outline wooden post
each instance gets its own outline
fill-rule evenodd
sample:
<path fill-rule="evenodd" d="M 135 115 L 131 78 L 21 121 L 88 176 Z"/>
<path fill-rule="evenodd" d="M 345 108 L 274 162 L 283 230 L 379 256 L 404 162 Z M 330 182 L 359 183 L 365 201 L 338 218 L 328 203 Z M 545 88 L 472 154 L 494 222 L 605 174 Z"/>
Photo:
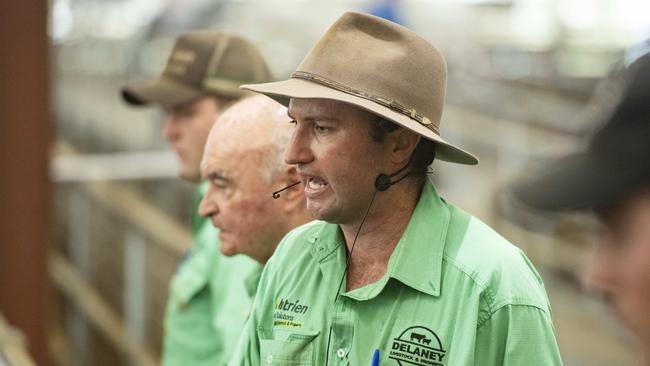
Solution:
<path fill-rule="evenodd" d="M 49 93 L 47 21 L 47 0 L 0 1 L 0 44 L 2 55 L 0 59 L 0 298 L 0 310 L 10 324 L 20 330 L 27 338 L 29 349 L 38 365 L 49 365 L 46 342 L 47 313 L 51 297 L 46 265 L 48 243 L 50 234 L 50 187 L 48 175 L 48 154 L 51 132 L 48 98 Z"/>

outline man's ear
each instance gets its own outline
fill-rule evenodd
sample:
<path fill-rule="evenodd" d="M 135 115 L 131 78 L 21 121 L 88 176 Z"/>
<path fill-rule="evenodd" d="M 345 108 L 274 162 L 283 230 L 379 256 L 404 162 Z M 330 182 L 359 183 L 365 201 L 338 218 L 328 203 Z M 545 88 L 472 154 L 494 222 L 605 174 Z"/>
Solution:
<path fill-rule="evenodd" d="M 392 149 L 391 154 L 391 160 L 394 164 L 401 165 L 405 164 L 411 157 L 421 138 L 419 135 L 405 128 L 401 128 L 389 135 L 391 140 L 391 145 Z"/>
<path fill-rule="evenodd" d="M 289 188 L 281 193 L 281 197 L 278 199 L 284 207 L 285 212 L 289 213 L 297 210 L 300 206 L 305 204 L 304 187 L 302 183 Z M 282 180 L 280 180 L 281 188 L 289 186 L 301 180 L 300 177 L 295 166 L 296 165 L 289 165 L 284 168 L 283 174 L 281 174 Z"/>

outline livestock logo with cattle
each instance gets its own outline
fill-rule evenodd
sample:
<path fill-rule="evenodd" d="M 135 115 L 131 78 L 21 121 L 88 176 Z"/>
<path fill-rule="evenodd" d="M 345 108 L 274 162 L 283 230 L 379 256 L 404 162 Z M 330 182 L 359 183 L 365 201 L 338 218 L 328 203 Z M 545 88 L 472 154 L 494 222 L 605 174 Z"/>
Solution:
<path fill-rule="evenodd" d="M 389 355 L 389 358 L 395 360 L 399 366 L 411 365 L 432 366 L 442 366 L 444 357 L 446 352 L 443 348 L 439 337 L 431 330 L 422 326 L 414 326 L 406 329 L 396 338 L 393 341 Z"/>

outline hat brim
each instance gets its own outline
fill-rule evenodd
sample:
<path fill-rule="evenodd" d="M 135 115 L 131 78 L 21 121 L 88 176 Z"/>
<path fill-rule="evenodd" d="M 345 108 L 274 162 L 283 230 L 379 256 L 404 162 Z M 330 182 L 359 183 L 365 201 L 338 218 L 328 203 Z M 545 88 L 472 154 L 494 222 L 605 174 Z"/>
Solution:
<path fill-rule="evenodd" d="M 517 181 L 509 186 L 509 190 L 515 199 L 535 209 L 547 211 L 564 211 L 593 209 L 610 204 L 621 198 L 626 192 L 630 192 L 640 181 L 646 173 L 636 163 L 626 164 L 607 157 L 597 156 L 588 152 L 581 152 L 572 154 L 544 167 L 538 175 Z"/>
<path fill-rule="evenodd" d="M 160 78 L 136 82 L 124 86 L 121 91 L 123 99 L 129 104 L 139 106 L 155 103 L 167 107 L 173 107 L 188 103 L 202 96 L 202 92 L 168 78 L 162 77 Z"/>
<path fill-rule="evenodd" d="M 335 100 L 351 104 L 364 109 L 371 113 L 384 117 L 424 137 L 437 143 L 436 154 L 436 159 L 454 163 L 469 165 L 476 165 L 480 161 L 475 156 L 447 142 L 431 130 L 408 117 L 398 112 L 367 99 L 346 93 L 314 82 L 293 78 L 288 80 L 261 84 L 242 85 L 241 88 L 249 90 L 269 96 L 287 107 L 291 98 L 309 99 L 316 98 Z"/>

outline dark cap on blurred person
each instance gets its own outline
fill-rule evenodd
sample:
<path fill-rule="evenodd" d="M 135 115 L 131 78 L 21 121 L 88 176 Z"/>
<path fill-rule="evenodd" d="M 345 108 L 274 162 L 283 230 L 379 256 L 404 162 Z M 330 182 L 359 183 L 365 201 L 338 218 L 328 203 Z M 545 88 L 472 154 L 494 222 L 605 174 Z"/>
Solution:
<path fill-rule="evenodd" d="M 158 78 L 130 83 L 123 87 L 121 92 L 125 101 L 133 105 L 159 104 L 165 107 L 173 107 L 187 103 L 206 95 L 229 98 L 240 98 L 245 92 L 238 87 L 247 83 L 267 82 L 271 80 L 271 74 L 258 49 L 250 42 L 238 36 L 220 32 L 194 31 L 183 34 L 177 39 L 162 75 Z"/>
<path fill-rule="evenodd" d="M 606 117 L 606 122 L 590 139 L 586 148 L 549 164 L 536 174 L 513 184 L 509 189 L 515 198 L 534 208 L 551 211 L 568 210 L 598 209 L 609 205 L 650 185 L 650 54 L 646 53 L 621 71 L 616 77 L 609 79 L 611 83 L 622 82 L 623 86 L 619 101 Z"/>

